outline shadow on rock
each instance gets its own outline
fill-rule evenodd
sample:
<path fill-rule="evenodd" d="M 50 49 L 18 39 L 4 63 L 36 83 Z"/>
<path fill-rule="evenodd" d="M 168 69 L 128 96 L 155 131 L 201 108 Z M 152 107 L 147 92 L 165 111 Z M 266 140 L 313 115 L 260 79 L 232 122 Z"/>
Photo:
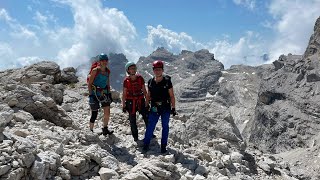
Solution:
<path fill-rule="evenodd" d="M 115 145 L 111 145 L 111 151 L 110 153 L 117 158 L 118 161 L 128 163 L 126 164 L 134 166 L 138 164 L 134 159 L 135 159 L 135 155 L 130 154 L 127 148 L 123 147 L 118 147 Z"/>

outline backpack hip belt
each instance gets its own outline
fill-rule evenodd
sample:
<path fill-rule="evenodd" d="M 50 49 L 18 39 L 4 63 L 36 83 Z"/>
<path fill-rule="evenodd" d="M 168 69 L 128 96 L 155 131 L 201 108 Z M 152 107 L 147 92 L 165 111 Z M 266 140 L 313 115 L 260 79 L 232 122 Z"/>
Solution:
<path fill-rule="evenodd" d="M 163 108 L 167 105 L 169 108 L 170 106 L 170 101 L 168 100 L 164 100 L 166 101 L 151 101 L 151 111 L 160 114 L 158 113 L 162 114 L 160 113 L 166 108 Z"/>

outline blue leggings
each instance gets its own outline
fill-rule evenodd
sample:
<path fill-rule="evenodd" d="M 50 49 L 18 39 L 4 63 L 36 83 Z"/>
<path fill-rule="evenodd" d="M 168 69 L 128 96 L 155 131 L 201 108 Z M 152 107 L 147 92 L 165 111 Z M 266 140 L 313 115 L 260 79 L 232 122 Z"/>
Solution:
<path fill-rule="evenodd" d="M 158 121 L 160 116 L 161 116 L 162 130 L 161 144 L 163 145 L 167 145 L 168 140 L 169 128 L 170 110 L 166 110 L 159 114 L 154 112 L 150 112 L 149 114 L 148 125 L 145 133 L 144 144 L 150 144 L 151 139 L 153 135 L 154 130 Z"/>

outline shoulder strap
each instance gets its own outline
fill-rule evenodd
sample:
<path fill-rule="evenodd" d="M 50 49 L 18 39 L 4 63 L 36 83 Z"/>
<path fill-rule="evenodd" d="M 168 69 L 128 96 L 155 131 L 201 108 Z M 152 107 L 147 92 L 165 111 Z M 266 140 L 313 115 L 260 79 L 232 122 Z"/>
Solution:
<path fill-rule="evenodd" d="M 171 82 L 171 77 L 167 75 L 164 76 L 164 77 L 166 84 L 167 88 L 169 85 L 170 80 Z"/>
<path fill-rule="evenodd" d="M 152 83 L 153 79 L 154 78 L 149 79 L 148 84 L 148 88 L 151 88 L 152 87 Z"/>

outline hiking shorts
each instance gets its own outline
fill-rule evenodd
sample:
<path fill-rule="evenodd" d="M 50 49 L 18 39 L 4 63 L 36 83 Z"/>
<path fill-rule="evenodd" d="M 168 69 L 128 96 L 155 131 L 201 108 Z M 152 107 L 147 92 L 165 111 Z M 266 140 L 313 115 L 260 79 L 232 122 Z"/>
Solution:
<path fill-rule="evenodd" d="M 89 96 L 89 104 L 92 111 L 96 111 L 100 109 L 100 104 L 101 104 L 101 107 L 105 107 L 110 106 L 110 102 L 102 102 L 100 103 L 97 98 L 94 96 Z"/>

